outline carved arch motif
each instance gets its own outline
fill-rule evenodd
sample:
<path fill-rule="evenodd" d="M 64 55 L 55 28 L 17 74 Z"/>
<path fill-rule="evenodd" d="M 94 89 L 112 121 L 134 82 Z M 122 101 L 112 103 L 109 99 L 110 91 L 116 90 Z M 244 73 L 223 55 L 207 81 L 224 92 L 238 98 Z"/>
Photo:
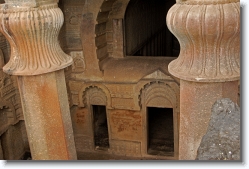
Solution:
<path fill-rule="evenodd" d="M 81 89 L 79 93 L 79 107 L 84 107 L 88 104 L 106 105 L 106 107 L 110 109 L 111 107 L 111 98 L 109 90 L 103 85 L 101 84 L 95 83 L 97 84 L 85 84 Z M 88 95 L 87 92 L 90 91 L 90 92 Z"/>
<path fill-rule="evenodd" d="M 180 92 L 180 87 L 177 81 L 162 81 L 155 80 L 153 81 L 147 82 L 149 81 L 140 81 L 135 88 L 135 94 L 133 95 L 138 96 L 134 98 L 136 105 L 136 110 L 140 110 L 142 108 L 142 104 L 145 104 L 149 102 L 149 100 L 151 100 L 156 97 L 160 97 L 168 100 L 171 104 L 171 105 L 175 107 L 178 112 L 179 108 Z M 155 95 L 154 93 L 155 91 Z"/>
<path fill-rule="evenodd" d="M 152 100 L 156 98 L 161 98 L 162 102 L 166 101 L 170 102 L 171 106 L 173 107 L 177 107 L 177 94 L 172 87 L 167 82 L 155 81 L 156 82 L 151 82 L 146 84 L 140 91 L 139 100 L 140 104 L 138 105 L 142 106 L 143 103 L 145 106 L 151 103 Z M 162 104 L 164 103 L 158 103 L 158 105 Z"/>
<path fill-rule="evenodd" d="M 83 102 L 88 105 L 106 105 L 107 101 L 106 95 L 105 94 L 102 89 L 95 87 L 90 87 L 88 88 L 87 88 L 83 95 Z"/>
<path fill-rule="evenodd" d="M 180 95 L 179 90 L 179 86 L 176 82 L 160 81 L 152 81 L 144 84 L 142 88 L 140 88 L 139 103 L 141 108 L 142 118 L 142 124 L 144 128 L 142 140 L 143 143 L 141 151 L 142 149 L 143 154 L 147 154 L 148 142 L 148 131 L 146 130 L 148 127 L 148 122 L 147 107 L 155 107 L 168 108 L 172 108 L 173 110 L 173 117 L 174 139 L 174 158 L 178 158 L 179 136 L 178 128 L 179 124 L 178 119 L 180 111 L 179 110 L 179 97 Z M 152 101 L 153 99 L 157 100 L 153 102 Z M 167 103 L 167 100 L 170 105 L 164 103 Z M 158 104 L 157 102 L 162 102 Z"/>

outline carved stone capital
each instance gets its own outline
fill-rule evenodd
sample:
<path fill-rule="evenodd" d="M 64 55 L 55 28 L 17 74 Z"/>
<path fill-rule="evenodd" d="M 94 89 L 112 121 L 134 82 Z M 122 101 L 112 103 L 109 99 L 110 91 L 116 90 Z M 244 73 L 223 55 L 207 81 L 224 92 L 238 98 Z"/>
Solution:
<path fill-rule="evenodd" d="M 13 0 L 9 0 L 4 4 L 0 6 L 0 30 L 8 40 L 11 46 L 11 57 L 9 62 L 3 67 L 3 71 L 9 74 L 16 75 L 36 75 L 51 72 L 62 69 L 72 64 L 72 58 L 64 53 L 59 45 L 58 39 L 58 35 L 64 21 L 63 15 L 57 4 L 57 0 L 25 0 L 19 1 Z"/>
<path fill-rule="evenodd" d="M 181 49 L 180 56 L 169 64 L 169 72 L 173 75 L 181 79 L 189 81 L 206 82 L 221 82 L 238 80 L 240 77 L 240 5 L 239 0 L 207 0 L 203 1 L 197 0 L 181 0 L 176 3 L 169 11 L 167 15 L 167 24 L 170 31 L 176 36 L 180 43 Z"/>

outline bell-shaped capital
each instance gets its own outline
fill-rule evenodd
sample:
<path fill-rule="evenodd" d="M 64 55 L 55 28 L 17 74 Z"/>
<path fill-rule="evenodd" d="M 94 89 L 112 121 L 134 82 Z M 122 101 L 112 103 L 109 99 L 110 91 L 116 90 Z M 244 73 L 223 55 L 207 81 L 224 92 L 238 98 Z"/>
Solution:
<path fill-rule="evenodd" d="M 10 43 L 11 49 L 11 54 L 10 61 L 3 67 L 3 71 L 9 74 L 25 76 L 26 75 L 36 75 L 51 72 L 62 69 L 72 64 L 72 58 L 63 52 L 59 44 L 58 35 L 64 21 L 63 13 L 58 7 L 57 0 L 6 0 L 6 3 L 0 6 L 0 30 Z"/>
<path fill-rule="evenodd" d="M 173 75 L 181 79 L 189 81 L 206 82 L 221 82 L 238 80 L 240 77 L 240 5 L 239 0 L 180 0 L 168 11 L 167 18 L 167 25 L 170 31 L 176 36 L 179 41 L 181 47 L 180 56 L 169 64 L 169 72 Z"/>

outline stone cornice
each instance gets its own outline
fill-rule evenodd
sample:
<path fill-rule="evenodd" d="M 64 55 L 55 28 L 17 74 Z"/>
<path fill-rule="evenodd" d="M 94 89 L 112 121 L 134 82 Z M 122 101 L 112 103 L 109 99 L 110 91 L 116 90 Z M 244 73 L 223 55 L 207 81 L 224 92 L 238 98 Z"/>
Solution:
<path fill-rule="evenodd" d="M 9 74 L 16 75 L 36 75 L 51 72 L 62 69 L 72 64 L 72 58 L 64 53 L 59 45 L 58 39 L 58 35 L 61 27 L 64 21 L 62 11 L 58 7 L 56 3 L 46 3 L 46 5 L 41 6 L 37 7 L 23 6 L 19 7 L 6 4 L 1 5 L 0 16 L 0 24 L 1 22 L 0 30 L 8 40 L 11 46 L 11 57 L 9 62 L 3 67 L 3 71 Z"/>
<path fill-rule="evenodd" d="M 175 4 L 169 11 L 167 15 L 167 25 L 171 32 L 176 36 L 180 43 L 181 49 L 180 56 L 169 64 L 169 72 L 173 75 L 184 80 L 202 82 L 221 82 L 238 80 L 240 77 L 240 5 L 238 1 L 233 1 L 237 3 L 228 3 L 213 5 L 201 5 L 197 4 L 193 5 L 189 5 L 182 3 Z M 228 0 L 225 2 L 232 2 L 232 0 Z M 188 2 L 194 2 L 193 0 Z"/>

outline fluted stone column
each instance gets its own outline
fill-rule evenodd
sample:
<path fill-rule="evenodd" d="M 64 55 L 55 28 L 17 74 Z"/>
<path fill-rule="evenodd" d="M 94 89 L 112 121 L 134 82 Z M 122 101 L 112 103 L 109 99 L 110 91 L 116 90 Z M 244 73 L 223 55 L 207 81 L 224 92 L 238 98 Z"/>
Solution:
<path fill-rule="evenodd" d="M 195 160 L 197 151 L 203 136 L 206 132 L 211 114 L 211 109 L 216 100 L 222 98 L 229 98 L 237 103 L 238 91 L 238 81 L 240 77 L 240 5 L 239 0 L 178 0 L 176 4 L 170 9 L 167 15 L 167 25 L 171 32 L 176 36 L 180 43 L 181 49 L 179 57 L 169 64 L 169 72 L 180 79 L 180 115 L 179 138 L 179 160 Z"/>
<path fill-rule="evenodd" d="M 64 20 L 62 12 L 57 5 L 58 0 L 5 0 L 5 4 L 1 5 L 0 18 L 1 25 L 0 30 L 5 36 L 11 45 L 11 57 L 9 61 L 3 68 L 4 72 L 12 75 L 16 75 L 18 80 L 19 92 L 20 92 L 26 127 L 33 161 L 34 160 L 77 160 L 74 139 L 66 89 L 66 85 L 63 68 L 72 64 L 72 58 L 64 53 L 60 47 L 58 41 L 58 35 Z"/>

